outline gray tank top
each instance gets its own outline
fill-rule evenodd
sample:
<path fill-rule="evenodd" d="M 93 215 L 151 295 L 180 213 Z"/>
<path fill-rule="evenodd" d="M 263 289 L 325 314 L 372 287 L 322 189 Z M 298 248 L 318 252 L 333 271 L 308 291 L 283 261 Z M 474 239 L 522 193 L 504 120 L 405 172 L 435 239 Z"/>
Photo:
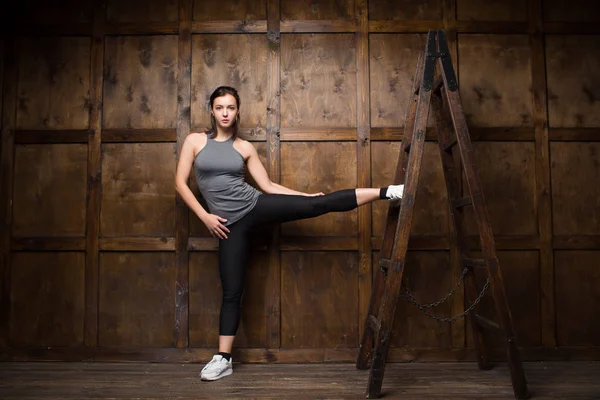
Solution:
<path fill-rule="evenodd" d="M 216 141 L 207 136 L 207 143 L 196 156 L 194 163 L 194 168 L 197 184 L 201 193 L 207 204 L 210 213 L 228 219 L 223 225 L 228 226 L 239 220 L 254 208 L 261 192 L 247 183 L 244 176 L 245 164 L 244 158 L 233 146 L 233 137 L 223 142 Z"/>

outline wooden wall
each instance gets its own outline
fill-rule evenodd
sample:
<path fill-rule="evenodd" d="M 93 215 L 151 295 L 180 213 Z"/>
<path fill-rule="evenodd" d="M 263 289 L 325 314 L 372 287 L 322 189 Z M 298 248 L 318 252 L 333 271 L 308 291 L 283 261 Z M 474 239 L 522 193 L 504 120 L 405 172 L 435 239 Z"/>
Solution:
<path fill-rule="evenodd" d="M 205 361 L 215 351 L 220 294 L 215 241 L 175 194 L 173 181 L 178 149 L 188 133 L 208 126 L 207 98 L 216 86 L 229 83 L 240 90 L 243 136 L 254 142 L 273 180 L 303 191 L 325 191 L 358 186 L 385 186 L 392 179 L 414 65 L 429 28 L 447 31 L 502 265 L 518 337 L 525 359 L 600 359 L 600 126 L 600 14 L 598 6 L 583 0 L 478 1 L 474 0 L 254 0 L 238 1 L 166 0 L 77 2 L 64 0 L 53 6 L 41 1 L 14 3 L 10 17 L 19 23 L 1 42 L 2 103 L 0 325 L 2 359 Z M 277 231 L 264 231 L 257 238 L 248 272 L 245 307 L 234 354 L 238 361 L 353 361 L 356 355 L 383 230 L 386 204 L 377 203 L 352 212 L 285 224 Z M 435 142 L 427 144 L 405 280 L 423 302 L 435 300 L 452 287 L 460 269 L 450 262 L 450 235 L 444 182 Z M 474 360 L 469 330 L 464 320 L 445 325 L 424 317 L 414 307 L 400 303 L 390 360 Z M 457 315 L 464 306 L 462 292 L 437 311 L 441 315 Z"/>

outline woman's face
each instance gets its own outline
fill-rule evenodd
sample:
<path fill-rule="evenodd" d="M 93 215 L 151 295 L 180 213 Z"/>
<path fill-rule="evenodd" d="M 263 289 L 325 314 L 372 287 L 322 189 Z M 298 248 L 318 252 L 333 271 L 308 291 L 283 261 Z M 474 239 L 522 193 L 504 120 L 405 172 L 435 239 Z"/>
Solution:
<path fill-rule="evenodd" d="M 212 112 L 216 120 L 217 126 L 223 128 L 230 128 L 235 122 L 238 113 L 238 109 L 236 99 L 232 95 L 228 94 L 214 99 L 212 108 Z"/>

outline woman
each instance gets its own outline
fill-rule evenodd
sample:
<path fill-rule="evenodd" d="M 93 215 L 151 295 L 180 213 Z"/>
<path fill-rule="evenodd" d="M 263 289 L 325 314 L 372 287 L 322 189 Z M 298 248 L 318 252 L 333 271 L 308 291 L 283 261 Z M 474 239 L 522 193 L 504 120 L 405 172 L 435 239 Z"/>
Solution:
<path fill-rule="evenodd" d="M 240 101 L 237 91 L 232 87 L 222 86 L 214 91 L 210 98 L 210 107 L 212 127 L 207 133 L 193 133 L 187 136 L 182 147 L 176 174 L 176 190 L 189 207 L 207 227 L 211 234 L 219 240 L 219 268 L 223 294 L 220 314 L 219 341 L 219 351 L 203 369 L 201 373 L 202 380 L 216 380 L 232 374 L 231 350 L 240 319 L 240 309 L 250 234 L 253 228 L 263 224 L 277 223 L 314 217 L 330 212 L 348 211 L 378 199 L 396 200 L 402 198 L 403 184 L 381 189 L 345 189 L 326 195 L 322 193 L 302 193 L 271 182 L 254 146 L 249 142 L 238 138 Z M 208 211 L 198 202 L 187 183 L 192 166 L 194 169 L 199 189 L 208 206 Z M 249 185 L 244 178 L 245 167 L 261 191 Z"/>

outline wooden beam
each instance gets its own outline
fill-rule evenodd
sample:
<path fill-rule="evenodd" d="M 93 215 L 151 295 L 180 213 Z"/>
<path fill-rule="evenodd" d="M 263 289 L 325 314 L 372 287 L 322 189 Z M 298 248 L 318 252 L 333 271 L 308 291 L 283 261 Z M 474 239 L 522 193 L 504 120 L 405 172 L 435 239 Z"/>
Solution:
<path fill-rule="evenodd" d="M 600 141 L 600 128 L 549 128 L 548 130 L 549 140 L 552 141 Z"/>
<path fill-rule="evenodd" d="M 14 131 L 16 123 L 17 95 L 17 80 L 18 72 L 16 39 L 7 38 L 3 40 L 2 82 L 2 115 L 0 173 L 0 214 L 0 340 L 0 354 L 8 348 L 10 320 L 10 279 L 11 251 L 12 207 L 14 172 Z"/>
<path fill-rule="evenodd" d="M 134 143 L 157 142 L 173 142 L 177 141 L 177 129 L 105 129 L 102 133 L 102 143 Z"/>
<path fill-rule="evenodd" d="M 402 21 L 386 20 L 371 20 L 369 23 L 369 33 L 426 33 L 431 29 L 435 30 L 439 29 L 443 29 L 443 21 L 439 20 L 406 20 Z"/>
<path fill-rule="evenodd" d="M 533 114 L 535 130 L 535 147 L 536 205 L 538 220 L 538 230 L 540 237 L 540 272 L 541 308 L 541 329 L 542 345 L 549 347 L 553 347 L 557 345 L 554 279 L 554 254 L 552 246 L 553 239 L 550 167 L 547 97 L 545 54 L 545 49 L 543 29 L 543 15 L 542 0 L 529 0 L 528 4 L 530 31 L 532 88 L 533 96 Z"/>
<path fill-rule="evenodd" d="M 84 342 L 85 346 L 94 347 L 98 345 L 99 280 L 99 242 L 101 191 L 101 161 L 102 95 L 104 55 L 104 35 L 100 32 L 105 14 L 105 0 L 94 0 L 93 28 L 90 69 L 90 109 L 89 128 L 93 133 L 88 141 L 87 188 L 86 215 L 86 237 L 85 286 Z"/>
<path fill-rule="evenodd" d="M 204 33 L 267 33 L 267 21 L 263 20 L 246 20 L 242 21 L 191 21 L 191 30 L 193 34 Z"/>
<path fill-rule="evenodd" d="M 102 23 L 101 32 L 104 35 L 146 35 L 169 34 L 179 34 L 179 22 L 154 22 L 132 23 L 114 23 Z"/>
<path fill-rule="evenodd" d="M 280 182 L 280 95 L 280 66 L 281 62 L 280 43 L 280 0 L 267 0 L 267 37 L 268 43 L 267 66 L 267 119 L 266 123 L 267 139 L 267 169 L 271 180 L 276 183 Z M 267 278 L 265 293 L 266 333 L 266 349 L 280 348 L 281 343 L 281 323 L 280 319 L 281 307 L 281 295 L 280 291 L 281 279 L 280 240 L 280 228 L 274 229 L 268 251 Z"/>
<path fill-rule="evenodd" d="M 11 250 L 14 251 L 86 251 L 86 237 L 73 237 L 65 238 L 61 237 L 33 238 L 27 237 L 25 238 L 12 238 L 11 243 Z"/>
<path fill-rule="evenodd" d="M 357 130 L 353 128 L 328 128 L 324 129 L 312 128 L 307 129 L 305 128 L 281 128 L 280 133 L 280 141 L 357 141 Z"/>
<path fill-rule="evenodd" d="M 93 28 L 91 23 L 33 23 L 28 22 L 19 24 L 14 27 L 14 33 L 18 36 L 91 36 Z"/>
<path fill-rule="evenodd" d="M 121 251 L 125 252 L 144 251 L 176 251 L 176 239 L 172 237 L 108 237 L 99 239 L 99 247 L 100 251 Z"/>
<path fill-rule="evenodd" d="M 189 237 L 188 242 L 188 251 L 217 251 L 219 247 L 218 239 L 210 237 Z"/>
<path fill-rule="evenodd" d="M 284 20 L 280 22 L 280 29 L 281 33 L 354 33 L 357 29 L 357 25 L 354 21 L 334 20 Z"/>
<path fill-rule="evenodd" d="M 331 237 L 297 236 L 293 237 L 287 236 L 281 236 L 281 251 L 360 251 L 359 238 L 355 237 Z M 365 320 L 361 320 L 361 325 Z"/>
<path fill-rule="evenodd" d="M 356 65 L 357 85 L 356 121 L 357 131 L 355 135 L 357 150 L 357 187 L 367 188 L 371 187 L 370 97 L 369 33 L 368 6 L 367 0 L 356 0 L 355 7 L 355 14 L 357 23 L 356 32 Z M 368 314 L 373 282 L 371 237 L 372 233 L 372 204 L 366 204 L 358 208 L 358 320 L 359 332 L 362 332 Z"/>
<path fill-rule="evenodd" d="M 175 294 L 175 317 L 174 338 L 177 348 L 187 348 L 189 344 L 189 253 L 188 248 L 189 226 L 189 209 L 178 193 L 176 199 L 175 264 L 176 271 Z M 192 36 L 191 32 L 192 16 L 192 0 L 179 0 L 179 31 L 178 46 L 177 125 L 176 137 L 177 141 L 177 161 L 183 144 L 190 131 L 191 123 L 191 80 L 192 58 Z"/>
<path fill-rule="evenodd" d="M 553 250 L 600 250 L 600 235 L 554 235 L 553 238 Z"/>
<path fill-rule="evenodd" d="M 548 34 L 600 34 L 600 25 L 596 22 L 555 22 L 543 21 L 543 33 Z"/>
<path fill-rule="evenodd" d="M 528 34 L 528 22 L 510 21 L 456 21 L 456 30 L 458 33 L 497 34 Z"/>
<path fill-rule="evenodd" d="M 68 143 L 88 143 L 90 139 L 94 134 L 94 130 L 15 130 L 15 144 L 45 144 Z"/>
<path fill-rule="evenodd" d="M 469 130 L 471 141 L 535 141 L 535 129 L 526 127 L 493 127 L 489 128 L 475 127 L 470 127 Z M 371 141 L 401 141 L 404 133 L 404 127 L 388 127 L 386 128 L 371 128 Z M 426 141 L 437 141 L 437 135 L 434 126 L 426 129 Z"/>

